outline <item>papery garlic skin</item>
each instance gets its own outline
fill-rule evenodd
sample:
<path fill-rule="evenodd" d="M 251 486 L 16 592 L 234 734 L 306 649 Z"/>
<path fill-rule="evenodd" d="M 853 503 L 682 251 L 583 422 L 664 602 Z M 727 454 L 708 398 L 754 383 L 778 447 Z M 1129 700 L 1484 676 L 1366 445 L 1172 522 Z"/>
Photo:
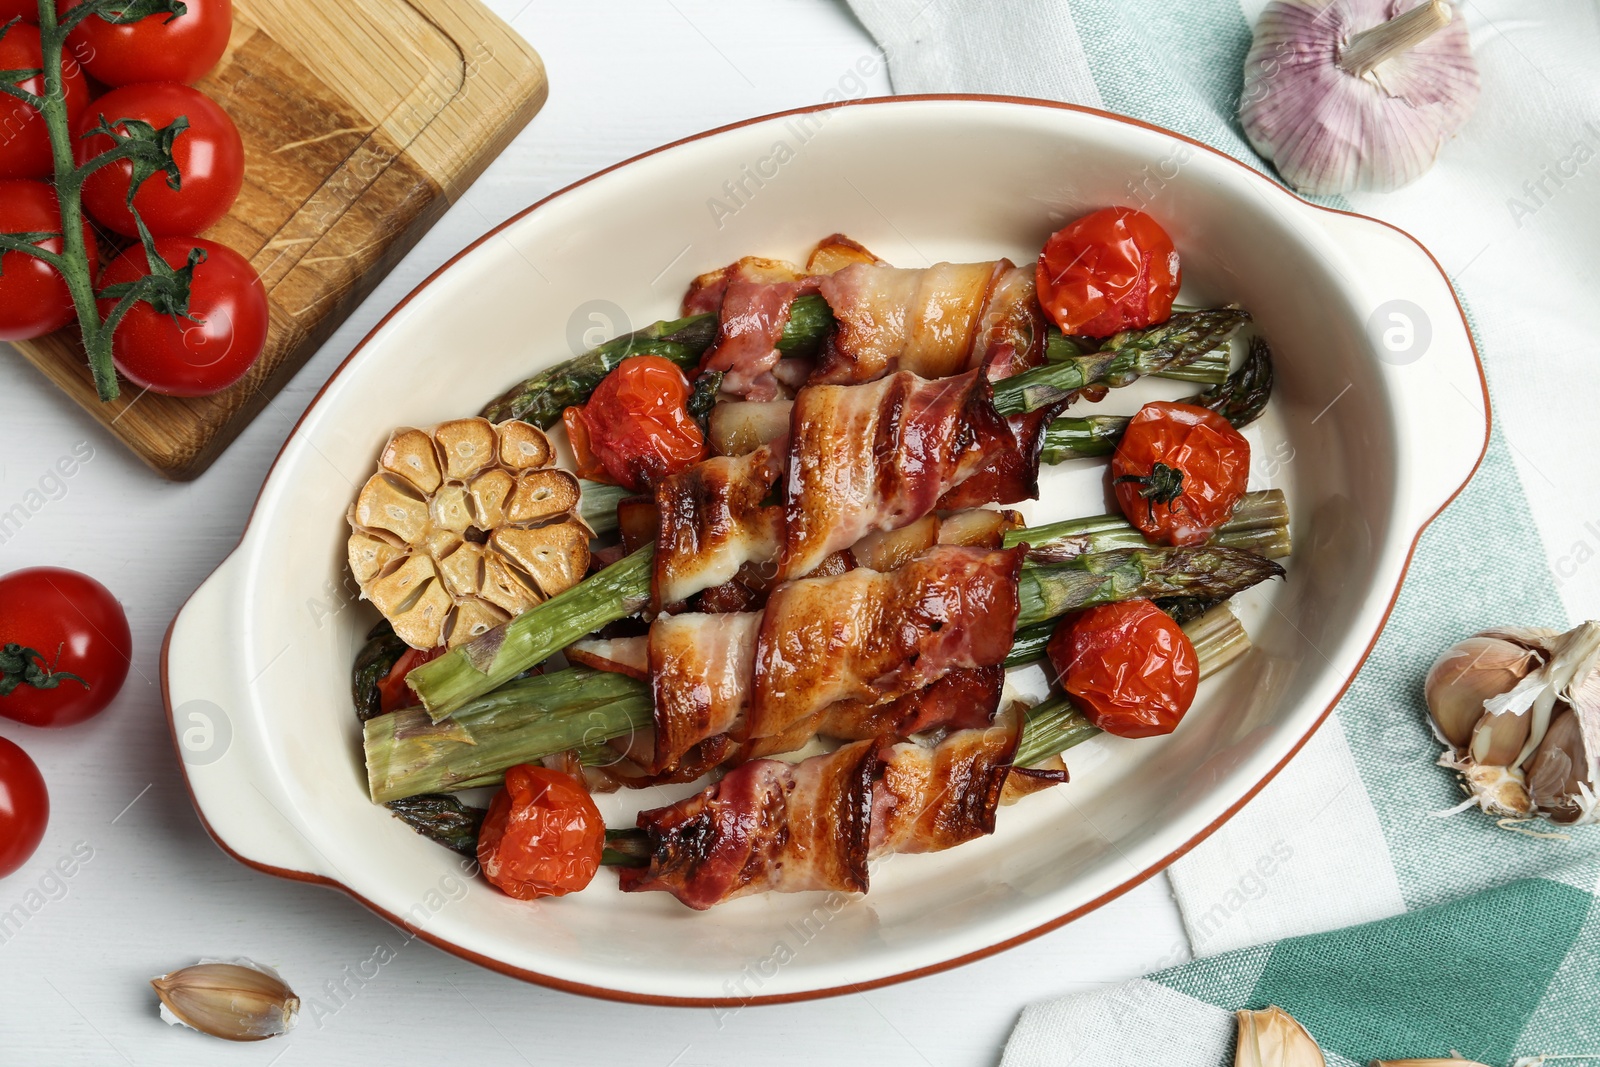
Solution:
<path fill-rule="evenodd" d="M 1325 1060 L 1317 1044 L 1301 1024 L 1286 1012 L 1274 1005 L 1259 1011 L 1236 1011 L 1237 1035 L 1234 1067 L 1326 1067 Z"/>
<path fill-rule="evenodd" d="M 273 969 L 242 959 L 230 962 L 207 960 L 150 980 L 161 1001 L 162 1018 L 170 1024 L 180 1024 L 210 1035 L 232 1041 L 258 1041 L 284 1034 L 294 1027 L 301 1001 Z"/>
<path fill-rule="evenodd" d="M 1246 61 L 1239 119 L 1252 146 L 1272 163 L 1286 182 L 1301 192 L 1330 196 L 1357 190 L 1390 191 L 1414 181 L 1432 165 L 1444 142 L 1457 133 L 1475 106 L 1481 84 L 1464 21 L 1458 16 L 1421 42 L 1389 58 L 1362 76 L 1346 72 L 1338 64 L 1341 51 L 1356 35 L 1393 19 L 1415 5 L 1405 0 L 1272 0 L 1261 13 Z"/>

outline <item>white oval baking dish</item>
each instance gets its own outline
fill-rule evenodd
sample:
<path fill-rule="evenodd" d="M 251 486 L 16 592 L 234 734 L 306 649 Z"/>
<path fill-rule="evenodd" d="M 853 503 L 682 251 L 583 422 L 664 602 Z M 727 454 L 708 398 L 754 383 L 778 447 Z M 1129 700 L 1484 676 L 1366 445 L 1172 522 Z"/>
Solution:
<path fill-rule="evenodd" d="M 1308 205 L 1244 165 L 1169 132 L 1117 116 L 1037 101 L 939 97 L 876 100 L 757 119 L 650 152 L 553 195 L 475 242 L 398 305 L 352 354 L 301 420 L 272 469 L 241 542 L 174 619 L 163 661 L 169 715 L 197 809 L 216 842 L 242 862 L 273 874 L 334 885 L 445 949 L 517 977 L 600 996 L 664 1004 L 761 1003 L 860 989 L 960 963 L 1060 925 L 1159 871 L 1231 815 L 1287 761 L 1343 693 L 1387 617 L 1419 531 L 1470 477 L 1487 443 L 1487 395 L 1468 332 L 1446 277 L 1419 243 L 1385 224 Z M 1095 739 L 1068 754 L 1073 782 L 1003 810 L 997 835 L 939 855 L 895 858 L 874 868 L 872 893 L 843 904 L 818 894 L 768 895 L 693 914 L 664 894 L 621 895 L 606 871 L 581 895 L 525 904 L 461 877 L 457 856 L 423 839 L 368 800 L 348 682 L 350 663 L 373 614 L 352 600 L 344 567 L 345 509 L 390 430 L 472 413 L 509 383 L 570 353 L 573 340 L 671 316 L 689 277 L 747 254 L 799 257 L 822 235 L 844 231 L 899 265 L 1006 256 L 1025 263 L 1063 219 L 1111 202 L 1141 206 L 1164 222 L 1182 252 L 1187 303 L 1241 302 L 1276 350 L 1278 387 L 1267 416 L 1247 431 L 1256 451 L 1253 487 L 1280 485 L 1290 493 L 1296 547 L 1287 582 L 1251 591 L 1238 604 L 1258 648 L 1213 682 L 1174 736 L 1158 740 Z M 1105 511 L 1104 466 L 1079 462 L 1051 471 L 1034 520 Z M 1100 407 L 1131 412 L 1139 400 L 1193 391 L 1154 381 L 1112 394 Z M 605 798 L 607 818 L 628 823 L 639 796 Z"/>

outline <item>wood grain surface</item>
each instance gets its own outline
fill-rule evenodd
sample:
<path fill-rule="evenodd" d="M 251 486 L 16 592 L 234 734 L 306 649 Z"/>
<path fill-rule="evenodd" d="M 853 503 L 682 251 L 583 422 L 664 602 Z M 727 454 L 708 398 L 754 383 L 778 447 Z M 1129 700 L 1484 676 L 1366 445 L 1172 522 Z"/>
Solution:
<path fill-rule="evenodd" d="M 268 291 L 272 321 L 264 354 L 241 382 L 211 397 L 175 398 L 144 392 L 124 381 L 121 396 L 110 404 L 99 402 L 74 327 L 17 346 L 28 359 L 155 470 L 172 479 L 189 479 L 202 472 L 542 106 L 548 92 L 543 67 L 533 49 L 475 0 L 236 0 L 234 33 L 222 62 L 198 86 L 228 111 L 245 141 L 245 184 L 229 215 L 204 234 L 250 258 Z"/>

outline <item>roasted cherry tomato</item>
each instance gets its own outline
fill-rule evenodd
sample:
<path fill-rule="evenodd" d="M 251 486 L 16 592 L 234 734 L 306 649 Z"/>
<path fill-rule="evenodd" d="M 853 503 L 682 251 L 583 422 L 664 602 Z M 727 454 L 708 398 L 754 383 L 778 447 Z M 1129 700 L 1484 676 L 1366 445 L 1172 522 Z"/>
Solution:
<path fill-rule="evenodd" d="M 229 248 L 201 238 L 166 237 L 155 240 L 156 251 L 169 266 L 179 269 L 187 263 L 191 248 L 200 248 L 206 255 L 193 271 L 188 319 L 141 301 L 135 304 L 118 325 L 113 336 L 113 355 L 117 368 L 136 385 L 170 396 L 198 396 L 214 393 L 233 384 L 245 375 L 264 349 L 269 323 L 268 300 L 260 279 L 247 260 Z M 101 278 L 101 287 L 137 279 L 149 272 L 143 247 L 135 244 L 108 265 Z M 108 313 L 115 301 L 101 300 L 101 314 Z"/>
<path fill-rule="evenodd" d="M 1201 544 L 1230 517 L 1247 487 L 1250 463 L 1250 448 L 1247 440 L 1221 415 L 1201 407 L 1181 403 L 1155 402 L 1147 404 L 1131 419 L 1110 463 L 1114 488 L 1123 513 L 1146 537 L 1174 545 Z"/>
<path fill-rule="evenodd" d="M 1065 334 L 1107 337 L 1121 331 L 1165 322 L 1180 284 L 1179 257 L 1169 236 L 1151 216 L 1132 208 L 1115 207 L 1092 212 L 1055 232 L 1046 243 L 1036 268 L 1036 288 L 1041 305 Z"/>
<path fill-rule="evenodd" d="M 223 55 L 231 33 L 233 14 L 231 0 L 185 0 L 186 12 L 176 17 L 161 12 L 129 24 L 114 24 L 92 14 L 71 32 L 67 41 L 74 55 L 93 77 L 111 87 L 148 82 L 172 82 L 192 84 L 209 72 Z M 63 13 L 78 4 L 79 0 L 59 0 L 58 7 Z"/>
<path fill-rule="evenodd" d="M 587 789 L 570 775 L 530 763 L 508 769 L 503 789 L 493 798 L 480 830 L 477 856 L 483 871 L 490 883 L 516 899 L 528 900 L 548 896 L 561 896 L 587 887 L 599 868 L 604 846 L 604 822 Z"/>
<path fill-rule="evenodd" d="M 400 656 L 386 675 L 377 684 L 380 700 L 381 713 L 388 713 L 417 703 L 416 697 L 405 683 L 405 677 L 411 670 L 440 656 L 448 649 L 444 645 L 428 651 L 409 649 Z"/>
<path fill-rule="evenodd" d="M 38 848 L 48 823 L 49 803 L 45 782 L 35 763 L 18 745 L 0 737 L 0 879 L 23 866 Z"/>
<path fill-rule="evenodd" d="M 686 408 L 692 389 L 682 370 L 664 357 L 649 355 L 626 358 L 602 380 L 585 406 L 566 408 L 563 418 L 582 476 L 610 482 L 638 491 L 648 490 L 659 479 L 703 460 L 707 453 L 704 435 Z"/>
<path fill-rule="evenodd" d="M 50 178 L 54 172 L 53 156 L 46 125 L 36 108 L 9 95 L 0 98 L 0 178 Z M 41 36 L 36 26 L 20 23 L 11 28 L 0 40 L 0 70 L 38 69 L 42 67 Z M 90 91 L 81 67 L 69 56 L 63 56 L 63 87 L 69 122 L 76 123 L 90 99 Z M 43 75 L 36 75 L 19 83 L 24 91 L 37 95 L 45 93 Z M 13 16 L 0 14 L 0 26 Z M 37 22 L 37 8 L 31 21 Z"/>
<path fill-rule="evenodd" d="M 114 146 L 105 134 L 88 135 L 105 117 L 120 133 L 122 120 L 135 118 L 162 129 L 182 115 L 190 124 L 173 142 L 173 158 L 180 173 L 180 187 L 173 187 L 162 172 L 149 177 L 140 187 L 133 202 L 151 233 L 156 236 L 191 236 L 201 233 L 224 216 L 243 186 L 244 154 L 241 136 L 227 113 L 200 91 L 179 83 L 132 84 L 109 92 L 83 111 L 74 124 L 75 150 L 80 164 Z M 82 191 L 83 204 L 95 220 L 120 234 L 136 238 L 138 230 L 126 203 L 133 166 L 130 160 L 121 160 L 96 170 L 85 179 Z"/>
<path fill-rule="evenodd" d="M 0 256 L 0 341 L 26 340 L 55 331 L 75 318 L 75 309 L 65 282 L 56 269 L 23 252 L 12 251 Z M 61 232 L 62 226 L 57 198 L 52 186 L 43 182 L 23 180 L 0 180 L 0 233 Z M 96 244 L 86 220 L 82 228 L 93 271 L 97 260 Z M 39 243 L 41 248 L 60 253 L 64 242 L 56 238 Z"/>
<path fill-rule="evenodd" d="M 1060 684 L 1094 725 L 1112 734 L 1129 738 L 1170 734 L 1193 702 L 1198 681 L 1198 660 L 1192 644 L 1177 623 L 1148 600 L 1138 599 L 1092 608 L 1067 617 L 1055 629 L 1046 652 Z"/>
<path fill-rule="evenodd" d="M 83 573 L 59 568 L 41 567 L 16 571 L 0 578 L 0 706 L 0 715 L 35 726 L 66 726 L 88 719 L 110 705 L 125 681 L 131 661 L 132 641 L 127 618 L 119 602 L 104 585 Z"/>

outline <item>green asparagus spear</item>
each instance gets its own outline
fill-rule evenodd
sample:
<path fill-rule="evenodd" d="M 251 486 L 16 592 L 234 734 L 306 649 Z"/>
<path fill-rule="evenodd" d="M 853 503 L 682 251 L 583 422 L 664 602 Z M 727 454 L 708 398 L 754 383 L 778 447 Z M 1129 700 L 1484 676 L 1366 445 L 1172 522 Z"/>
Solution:
<path fill-rule="evenodd" d="M 1004 534 L 1003 545 L 1008 548 L 1025 542 L 1030 546 L 1029 558 L 1036 562 L 1061 562 L 1082 554 L 1124 548 L 1149 547 L 1149 543 L 1120 515 L 1104 515 L 1012 530 Z M 1210 542 L 1215 545 L 1249 551 L 1269 559 L 1281 558 L 1290 554 L 1291 544 L 1287 503 L 1283 490 L 1271 489 L 1245 493 L 1227 523 L 1218 528 Z"/>
<path fill-rule="evenodd" d="M 629 356 L 654 355 L 665 357 L 686 370 L 692 369 L 717 337 L 717 315 L 708 313 L 653 324 L 604 343 L 583 354 L 553 366 L 510 389 L 483 408 L 482 415 L 495 423 L 516 417 L 547 429 L 556 423 L 565 407 L 585 402 L 603 377 Z M 802 355 L 813 351 L 834 322 L 825 300 L 813 294 L 795 299 L 778 348 L 787 354 Z"/>
<path fill-rule="evenodd" d="M 1244 364 L 1222 383 L 1186 398 L 1182 402 L 1208 408 L 1221 414 L 1236 426 L 1244 426 L 1258 418 L 1269 399 L 1273 383 L 1273 374 L 1270 351 L 1265 342 L 1258 337 L 1252 339 Z M 1114 450 L 1129 421 L 1128 416 L 1093 415 L 1057 418 L 1047 427 L 1041 453 L 1041 463 L 1053 464 L 1069 458 L 1106 455 Z"/>
<path fill-rule="evenodd" d="M 1038 409 L 1071 396 L 1073 392 L 1091 384 L 1124 385 L 1139 377 L 1172 371 L 1223 345 L 1250 317 L 1243 309 L 1228 307 L 1201 311 L 1176 313 L 1163 325 L 1114 335 L 1100 350 L 1085 354 L 1071 354 L 994 383 L 995 408 L 1007 415 Z M 1056 354 L 1064 354 L 1068 349 L 1057 347 Z"/>
<path fill-rule="evenodd" d="M 385 806 L 420 834 L 466 856 L 475 856 L 478 833 L 486 811 L 463 804 L 453 796 L 446 794 L 424 794 L 389 801 Z"/>
<path fill-rule="evenodd" d="M 573 667 L 509 685 L 467 703 L 442 722 L 433 722 L 421 707 L 373 718 L 364 729 L 370 789 L 376 801 L 492 783 L 510 766 L 583 745 L 594 745 L 652 723 L 650 686 L 618 674 Z M 1141 596 L 1183 594 L 1216 597 L 1230 596 L 1283 571 L 1275 563 L 1232 549 L 1201 546 L 1197 548 L 1134 549 L 1086 555 L 1065 563 L 1025 566 L 1019 589 L 1023 601 L 1018 626 L 1027 638 L 1043 632 L 1039 625 L 1075 609 Z"/>
<path fill-rule="evenodd" d="M 352 695 L 358 719 L 363 722 L 382 713 L 381 700 L 378 685 L 410 647 L 396 635 L 387 620 L 381 620 L 367 635 L 366 642 L 355 660 L 352 673 Z"/>

